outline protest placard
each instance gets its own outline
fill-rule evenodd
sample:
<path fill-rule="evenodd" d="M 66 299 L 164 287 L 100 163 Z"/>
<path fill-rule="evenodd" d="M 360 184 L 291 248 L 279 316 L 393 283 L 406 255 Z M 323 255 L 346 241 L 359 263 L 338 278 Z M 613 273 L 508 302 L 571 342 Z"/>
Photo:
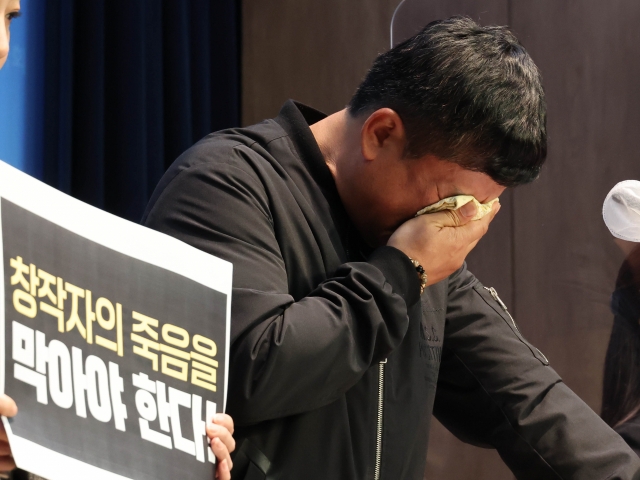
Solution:
<path fill-rule="evenodd" d="M 208 447 L 204 421 L 225 408 L 228 357 L 232 264 L 207 254 L 170 237 L 116 217 L 74 199 L 0 162 L 0 234 L 3 272 L 0 281 L 0 344 L 4 346 L 0 359 L 0 389 L 15 399 L 20 411 L 16 417 L 3 420 L 17 466 L 48 479 L 113 479 L 166 480 L 178 478 L 213 478 L 215 459 Z"/>

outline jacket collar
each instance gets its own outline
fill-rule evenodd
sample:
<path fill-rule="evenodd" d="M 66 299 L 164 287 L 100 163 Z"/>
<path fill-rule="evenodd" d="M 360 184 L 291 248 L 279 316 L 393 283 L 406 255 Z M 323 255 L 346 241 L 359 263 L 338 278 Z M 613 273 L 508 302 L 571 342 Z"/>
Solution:
<path fill-rule="evenodd" d="M 290 139 L 300 159 L 327 201 L 331 210 L 331 216 L 343 239 L 347 252 L 358 253 L 365 258 L 371 250 L 362 240 L 348 216 L 345 210 L 340 197 L 332 174 L 309 127 L 315 123 L 327 117 L 327 115 L 313 108 L 289 99 L 283 106 L 275 120 L 285 131 Z"/>
<path fill-rule="evenodd" d="M 327 115 L 313 108 L 289 99 L 283 106 L 275 120 L 285 131 L 291 140 L 299 157 L 314 180 L 323 191 L 332 206 L 336 200 L 340 201 L 333 177 L 328 167 L 312 132 L 309 126 L 327 117 Z"/>

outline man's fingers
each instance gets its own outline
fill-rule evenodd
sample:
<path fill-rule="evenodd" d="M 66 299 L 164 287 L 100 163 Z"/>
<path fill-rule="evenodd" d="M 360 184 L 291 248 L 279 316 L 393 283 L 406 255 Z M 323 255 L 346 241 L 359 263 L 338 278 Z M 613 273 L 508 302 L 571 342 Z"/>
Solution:
<path fill-rule="evenodd" d="M 229 415 L 223 414 L 216 414 L 206 426 L 206 431 L 207 435 L 211 440 L 210 447 L 218 460 L 218 466 L 216 470 L 216 478 L 222 480 L 231 480 L 230 470 L 234 467 L 229 453 L 235 450 L 236 443 L 232 435 L 234 431 L 234 424 L 232 419 Z"/>
<path fill-rule="evenodd" d="M 469 202 L 457 210 L 444 210 L 439 212 L 427 214 L 433 219 L 440 223 L 441 227 L 459 227 L 465 225 L 470 222 L 477 212 L 477 208 L 474 202 Z"/>
<path fill-rule="evenodd" d="M 231 478 L 229 467 L 226 461 L 227 460 L 224 460 L 220 462 L 219 461 L 217 469 L 216 478 L 220 480 L 230 480 Z"/>
<path fill-rule="evenodd" d="M 486 218 L 471 222 L 458 228 L 450 229 L 450 234 L 454 242 L 465 250 L 471 243 L 479 241 L 487 232 L 489 227 L 490 219 Z"/>
<path fill-rule="evenodd" d="M 4 426 L 1 421 L 0 424 L 0 442 L 8 442 L 8 438 L 6 432 L 4 428 Z"/>
<path fill-rule="evenodd" d="M 8 417 L 12 417 L 17 414 L 18 410 L 15 402 L 11 398 L 4 394 L 0 394 L 0 414 Z"/>
<path fill-rule="evenodd" d="M 478 209 L 474 201 L 471 201 L 461 207 L 457 210 L 455 212 L 459 220 L 459 224 L 463 225 L 467 223 L 473 219 L 477 213 Z"/>
<path fill-rule="evenodd" d="M 233 468 L 233 464 L 231 460 L 229 452 L 226 446 L 218 437 L 212 439 L 210 447 L 215 455 L 219 462 L 226 460 L 230 470 Z"/>
<path fill-rule="evenodd" d="M 212 439 L 218 438 L 225 446 L 229 452 L 233 452 L 236 445 L 231 433 L 227 428 L 216 424 L 208 424 L 206 431 L 208 437 Z"/>
<path fill-rule="evenodd" d="M 456 233 L 462 233 L 471 242 L 476 242 L 484 236 L 487 232 L 490 224 L 497 214 L 500 209 L 500 205 L 497 201 L 492 207 L 492 211 L 480 219 L 475 221 L 469 222 L 458 229 L 456 229 Z"/>
<path fill-rule="evenodd" d="M 16 465 L 12 457 L 8 456 L 1 456 L 0 459 L 0 472 L 6 472 L 12 470 L 16 467 Z"/>
<path fill-rule="evenodd" d="M 489 224 L 500 209 L 500 205 L 499 201 L 494 203 L 492 206 L 492 210 L 481 219 L 480 220 L 472 221 L 477 213 L 478 209 L 474 201 L 468 203 L 456 210 L 444 210 L 440 212 L 429 214 L 432 218 L 438 220 L 442 227 L 460 227 L 469 224 L 474 224 L 481 221 L 488 221 Z"/>
<path fill-rule="evenodd" d="M 4 441 L 0 441 L 0 457 L 7 456 L 11 456 L 11 450 L 9 445 L 8 442 Z"/>
<path fill-rule="evenodd" d="M 212 422 L 216 424 L 225 427 L 232 435 L 234 432 L 234 423 L 232 417 L 226 414 L 219 413 L 213 416 Z"/>

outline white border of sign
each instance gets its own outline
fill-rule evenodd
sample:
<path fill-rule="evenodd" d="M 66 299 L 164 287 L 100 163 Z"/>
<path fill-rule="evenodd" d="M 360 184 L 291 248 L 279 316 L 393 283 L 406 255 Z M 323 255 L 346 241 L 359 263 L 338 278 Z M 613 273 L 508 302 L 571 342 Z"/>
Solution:
<path fill-rule="evenodd" d="M 194 248 L 174 238 L 120 218 L 77 200 L 0 161 L 0 196 L 25 209 L 85 238 L 118 252 L 181 275 L 227 295 L 227 305 L 225 351 L 224 391 L 227 392 L 230 331 L 230 322 L 232 275 L 232 264 Z M 2 417 L 16 463 L 19 467 L 51 480 L 85 480 L 89 478 L 97 480 L 123 480 L 127 478 L 111 473 L 38 445 L 13 434 L 7 418 Z M 3 262 L 0 261 L 0 345 L 4 345 L 5 319 Z M 5 361 L 3 353 L 0 357 L 0 393 L 4 392 L 5 382 Z M 2 250 L 2 233 L 0 224 L 0 253 Z M 227 408 L 225 396 L 223 408 Z"/>

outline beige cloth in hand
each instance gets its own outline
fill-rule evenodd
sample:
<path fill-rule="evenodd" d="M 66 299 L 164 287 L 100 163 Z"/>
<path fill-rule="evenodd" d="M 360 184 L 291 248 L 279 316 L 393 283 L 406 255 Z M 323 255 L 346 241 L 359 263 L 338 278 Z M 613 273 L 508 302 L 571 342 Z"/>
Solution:
<path fill-rule="evenodd" d="M 470 202 L 475 202 L 478 211 L 471 221 L 478 220 L 490 213 L 495 202 L 499 202 L 498 198 L 484 204 L 482 204 L 474 197 L 470 195 L 457 195 L 457 196 L 445 198 L 436 203 L 426 207 L 417 212 L 416 216 L 438 212 L 445 210 L 457 210 L 463 206 Z"/>

